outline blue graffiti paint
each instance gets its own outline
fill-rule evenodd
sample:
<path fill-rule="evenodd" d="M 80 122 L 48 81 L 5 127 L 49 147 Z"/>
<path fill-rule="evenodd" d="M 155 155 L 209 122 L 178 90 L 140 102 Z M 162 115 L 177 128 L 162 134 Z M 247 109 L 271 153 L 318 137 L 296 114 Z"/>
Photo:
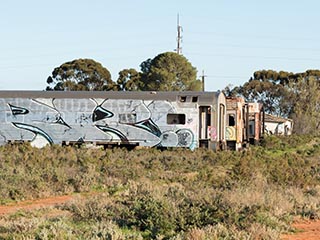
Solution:
<path fill-rule="evenodd" d="M 114 134 L 118 136 L 120 139 L 122 143 L 128 143 L 129 141 L 127 137 L 120 131 L 114 128 L 107 126 L 99 125 L 95 125 L 97 128 L 106 133 L 108 133 L 109 132 Z"/>
<path fill-rule="evenodd" d="M 158 137 L 160 137 L 162 133 L 161 132 L 160 128 L 151 120 L 153 119 L 148 119 L 141 121 L 134 124 L 132 125 L 134 126 L 145 130 L 153 134 Z"/>
<path fill-rule="evenodd" d="M 29 113 L 29 110 L 25 108 L 16 106 L 13 105 L 8 103 L 9 106 L 11 111 L 14 116 L 17 115 L 25 115 Z"/>
<path fill-rule="evenodd" d="M 99 106 L 96 107 L 93 112 L 92 117 L 92 121 L 94 122 L 104 119 L 113 117 L 115 115 L 112 112 L 106 109 L 99 105 Z"/>
<path fill-rule="evenodd" d="M 37 127 L 30 125 L 22 123 L 12 122 L 13 125 L 18 128 L 29 131 L 35 134 L 36 135 L 40 135 L 46 139 L 50 144 L 53 144 L 53 141 L 51 137 L 45 132 L 41 129 Z"/>

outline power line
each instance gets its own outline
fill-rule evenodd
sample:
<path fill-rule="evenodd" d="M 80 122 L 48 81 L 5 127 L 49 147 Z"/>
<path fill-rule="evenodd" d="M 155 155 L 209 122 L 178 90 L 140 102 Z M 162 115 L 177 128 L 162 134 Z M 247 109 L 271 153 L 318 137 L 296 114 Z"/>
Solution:
<path fill-rule="evenodd" d="M 204 77 L 211 78 L 226 78 L 237 79 L 242 78 L 240 79 L 247 78 L 249 77 L 247 76 L 232 76 L 218 75 L 207 75 Z"/>
<path fill-rule="evenodd" d="M 214 57 L 219 57 L 238 58 L 243 58 L 243 59 L 247 58 L 251 58 L 270 59 L 286 60 L 301 61 L 320 61 L 320 58 L 310 58 L 292 57 L 287 57 L 275 56 L 271 56 L 245 55 L 238 55 L 220 54 L 212 54 L 208 53 L 206 54 L 200 53 L 190 52 L 186 54 L 189 55 L 201 56 Z"/>
<path fill-rule="evenodd" d="M 320 39 L 318 39 L 307 37 L 288 36 L 278 35 L 274 36 L 270 35 L 265 35 L 259 34 L 261 35 L 251 34 L 240 34 L 217 32 L 211 32 L 199 31 L 201 32 L 195 31 L 188 31 L 188 33 L 197 35 L 204 35 L 208 37 L 211 35 L 215 37 L 229 38 L 236 39 L 240 38 L 245 39 L 251 39 L 249 40 L 256 39 L 260 39 L 258 40 L 264 39 L 282 41 L 291 41 L 289 42 L 296 41 L 309 41 L 318 42 Z"/>
<path fill-rule="evenodd" d="M 249 49 L 267 49 L 274 50 L 293 51 L 309 51 L 311 52 L 320 51 L 320 48 L 315 48 L 291 47 L 273 46 L 265 46 L 267 45 L 256 46 L 250 45 L 234 44 L 218 43 L 214 43 L 214 47 L 215 46 L 230 48 Z M 204 44 L 211 44 L 213 43 L 195 42 L 187 42 L 187 44 L 191 45 L 204 46 Z"/>

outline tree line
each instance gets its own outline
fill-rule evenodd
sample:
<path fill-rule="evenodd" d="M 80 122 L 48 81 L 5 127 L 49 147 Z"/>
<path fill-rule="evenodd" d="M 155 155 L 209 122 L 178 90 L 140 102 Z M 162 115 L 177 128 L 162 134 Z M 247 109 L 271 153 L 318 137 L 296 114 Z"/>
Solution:
<path fill-rule="evenodd" d="M 233 88 L 227 87 L 224 90 L 227 96 L 243 96 L 247 101 L 262 102 L 267 113 L 279 116 L 292 118 L 294 121 L 294 129 L 297 134 L 312 134 L 320 132 L 320 70 L 308 70 L 302 73 L 296 73 L 281 71 L 265 70 L 255 71 L 251 78 L 241 86 L 237 86 Z"/>
<path fill-rule="evenodd" d="M 110 72 L 99 63 L 91 59 L 78 59 L 64 63 L 60 66 L 55 68 L 47 80 L 48 85 L 46 90 L 51 91 L 80 91 L 111 91 L 201 91 L 202 87 L 202 83 L 197 77 L 197 70 L 184 56 L 173 52 L 166 52 L 158 55 L 155 58 L 146 60 L 140 64 L 140 72 L 132 68 L 121 70 L 116 81 L 112 81 Z M 242 85 L 233 87 L 227 86 L 223 91 L 228 96 L 241 96 L 248 102 L 262 102 L 267 113 L 279 116 L 292 118 L 294 121 L 294 132 L 301 134 L 320 133 L 320 70 L 310 70 L 300 73 L 295 73 L 283 71 L 264 70 L 260 70 L 253 73 L 252 77 Z"/>
<path fill-rule="evenodd" d="M 120 70 L 117 81 L 112 81 L 110 72 L 99 63 L 91 59 L 79 59 L 64 63 L 60 66 L 55 68 L 47 80 L 48 85 L 46 90 L 65 91 L 63 90 L 76 91 L 82 90 L 92 91 L 96 90 L 105 91 L 111 90 L 118 91 L 188 91 L 186 90 L 199 91 L 202 87 L 202 82 L 197 79 L 197 69 L 183 56 L 173 52 L 165 52 L 152 59 L 148 59 L 140 64 L 140 72 L 132 68 Z"/>

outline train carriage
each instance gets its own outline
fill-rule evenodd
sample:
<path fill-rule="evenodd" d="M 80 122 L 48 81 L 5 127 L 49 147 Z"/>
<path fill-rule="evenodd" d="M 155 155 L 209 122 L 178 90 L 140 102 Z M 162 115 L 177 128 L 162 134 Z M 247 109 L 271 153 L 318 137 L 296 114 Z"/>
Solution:
<path fill-rule="evenodd" d="M 265 113 L 263 104 L 255 102 L 256 103 L 248 103 L 249 113 L 249 131 L 248 136 L 249 134 L 249 140 L 250 144 L 256 145 L 260 143 L 264 136 L 265 122 Z"/>
<path fill-rule="evenodd" d="M 243 98 L 239 97 L 227 97 L 227 119 L 226 136 L 227 148 L 231 150 L 240 150 L 248 146 L 249 141 L 248 136 L 249 116 L 249 112 L 248 105 Z"/>
<path fill-rule="evenodd" d="M 249 103 L 245 102 L 244 98 L 240 97 L 227 97 L 226 101 L 227 103 L 227 109 L 226 132 L 226 139 L 227 149 L 234 150 L 240 150 L 249 146 L 249 144 L 254 145 L 259 144 L 262 138 L 263 138 L 265 121 L 263 103 L 257 103 L 251 102 Z"/>
<path fill-rule="evenodd" d="M 48 144 L 88 144 L 108 146 L 120 145 L 131 147 L 135 146 L 156 147 L 183 147 L 192 149 L 200 147 L 204 147 L 215 150 L 224 148 L 225 144 L 226 98 L 222 92 L 134 92 L 92 91 L 83 92 L 57 91 L 0 91 L 0 145 L 8 142 L 25 141 L 31 142 L 32 146 L 42 147 Z"/>

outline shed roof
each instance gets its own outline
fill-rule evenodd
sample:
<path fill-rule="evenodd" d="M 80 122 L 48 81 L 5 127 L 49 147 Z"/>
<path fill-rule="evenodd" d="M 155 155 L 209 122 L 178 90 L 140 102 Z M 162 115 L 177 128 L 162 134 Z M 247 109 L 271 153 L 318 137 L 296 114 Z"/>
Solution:
<path fill-rule="evenodd" d="M 281 123 L 284 123 L 288 121 L 292 122 L 294 120 L 290 119 L 281 117 L 272 115 L 270 114 L 265 114 L 265 122 Z"/>

